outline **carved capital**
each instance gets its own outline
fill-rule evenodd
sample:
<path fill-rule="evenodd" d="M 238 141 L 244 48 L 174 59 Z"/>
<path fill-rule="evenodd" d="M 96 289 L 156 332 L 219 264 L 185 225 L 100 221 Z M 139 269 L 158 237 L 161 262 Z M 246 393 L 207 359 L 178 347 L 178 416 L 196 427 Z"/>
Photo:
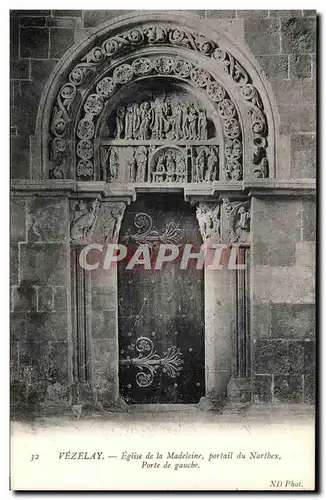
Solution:
<path fill-rule="evenodd" d="M 88 243 L 92 234 L 95 223 L 98 215 L 100 204 L 99 199 L 92 200 L 94 201 L 86 200 L 81 200 L 75 201 L 71 203 L 71 209 L 70 238 L 73 243 L 78 243 L 83 244 Z"/>
<path fill-rule="evenodd" d="M 204 242 L 221 242 L 220 225 L 220 205 L 211 205 L 204 203 L 200 203 L 197 207 L 196 214 L 197 219 L 199 224 L 199 228 Z"/>
<path fill-rule="evenodd" d="M 102 216 L 105 218 L 104 223 L 104 232 L 103 236 L 106 243 L 117 243 L 118 241 L 121 224 L 124 213 L 126 206 L 125 202 L 107 202 L 104 204 L 103 202 L 105 212 Z"/>
<path fill-rule="evenodd" d="M 231 201 L 227 198 L 224 198 L 222 207 L 226 215 L 227 215 L 228 225 L 229 243 L 250 243 L 250 220 L 251 216 L 250 207 L 251 205 L 249 200 L 243 202 L 235 201 Z"/>

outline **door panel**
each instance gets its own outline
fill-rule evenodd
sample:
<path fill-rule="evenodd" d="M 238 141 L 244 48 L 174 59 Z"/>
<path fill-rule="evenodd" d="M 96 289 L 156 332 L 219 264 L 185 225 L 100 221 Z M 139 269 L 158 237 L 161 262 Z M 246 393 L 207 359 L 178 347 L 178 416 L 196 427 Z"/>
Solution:
<path fill-rule="evenodd" d="M 178 244 L 181 254 L 185 243 L 193 244 L 193 251 L 198 251 L 201 244 L 201 239 L 195 214 L 194 208 L 184 202 L 180 196 L 144 195 L 140 200 L 128 207 L 125 213 L 120 233 L 120 242 L 128 245 L 128 255 L 132 256 L 139 243 L 151 243 L 152 270 L 145 270 L 143 266 L 137 266 L 132 270 L 126 270 L 126 261 L 119 263 L 118 272 L 120 378 L 120 393 L 128 403 L 197 403 L 205 392 L 204 313 L 204 285 L 203 270 L 196 270 L 194 259 L 185 271 L 180 269 L 180 259 L 163 265 L 161 270 L 153 269 L 160 242 Z"/>

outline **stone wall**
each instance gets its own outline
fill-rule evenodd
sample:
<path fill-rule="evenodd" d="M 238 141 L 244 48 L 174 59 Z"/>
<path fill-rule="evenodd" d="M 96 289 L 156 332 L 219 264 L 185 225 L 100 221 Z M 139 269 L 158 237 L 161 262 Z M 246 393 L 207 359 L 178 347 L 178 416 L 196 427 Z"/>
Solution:
<path fill-rule="evenodd" d="M 276 179 L 288 183 L 288 193 L 282 197 L 252 196 L 252 230 L 253 234 L 252 265 L 251 327 L 253 360 L 252 371 L 254 386 L 253 402 L 314 402 L 314 261 L 315 215 L 314 202 L 311 198 L 291 195 L 291 183 L 310 181 L 316 177 L 316 11 L 274 11 L 270 10 L 244 11 L 192 11 L 209 25 L 226 33 L 235 44 L 249 52 L 267 78 L 277 106 L 275 113 L 278 120 L 276 134 Z M 70 382 L 70 314 L 69 295 L 70 285 L 69 220 L 68 201 L 65 196 L 52 195 L 13 196 L 11 210 L 12 234 L 11 259 L 12 294 L 11 299 L 12 321 L 12 402 L 36 406 L 69 405 L 71 396 L 68 389 Z M 83 40 L 91 29 L 129 11 L 20 10 L 11 12 L 11 173 L 13 180 L 30 178 L 37 112 L 44 88 L 57 62 L 74 43 Z"/>
<path fill-rule="evenodd" d="M 68 235 L 69 225 L 68 200 L 63 197 L 31 197 L 25 198 L 13 197 L 11 203 L 12 242 L 11 249 L 11 323 L 12 403 L 19 406 L 62 405 L 68 404 L 69 359 L 68 352 L 69 330 L 67 292 L 69 285 L 70 268 Z"/>
<path fill-rule="evenodd" d="M 291 199 L 263 199 L 253 198 L 252 205 L 254 232 L 252 251 L 252 313 L 251 317 L 253 350 L 253 359 L 254 399 L 255 403 L 264 402 L 286 403 L 285 402 L 314 403 L 315 343 L 315 222 L 314 204 L 311 200 Z"/>

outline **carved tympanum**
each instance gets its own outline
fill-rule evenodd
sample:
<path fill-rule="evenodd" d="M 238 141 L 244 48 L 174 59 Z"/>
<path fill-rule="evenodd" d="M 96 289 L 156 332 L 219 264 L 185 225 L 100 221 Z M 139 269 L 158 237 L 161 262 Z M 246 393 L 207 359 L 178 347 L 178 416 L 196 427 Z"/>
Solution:
<path fill-rule="evenodd" d="M 104 40 L 101 46 L 93 47 L 69 73 L 68 80 L 60 89 L 53 109 L 50 127 L 50 155 L 53 165 L 50 175 L 56 179 L 66 176 L 62 170 L 63 160 L 70 155 L 70 122 L 80 101 L 79 90 L 83 85 L 90 82 L 97 70 L 101 71 L 104 60 L 109 60 L 109 68 L 111 59 L 126 53 L 131 54 L 133 50 L 146 45 L 170 45 L 197 52 L 215 62 L 230 79 L 230 83 L 238 89 L 237 93 L 248 111 L 252 136 L 252 165 L 251 172 L 254 177 L 268 177 L 267 146 L 268 128 L 262 100 L 248 73 L 234 57 L 215 42 L 198 33 L 173 26 L 164 26 L 154 23 L 122 32 L 118 35 Z M 77 162 L 76 169 L 77 176 L 83 180 L 94 178 L 94 136 L 97 117 L 102 113 L 106 99 L 110 98 L 118 89 L 132 81 L 149 75 L 172 76 L 188 80 L 191 84 L 204 90 L 209 98 L 214 102 L 221 120 L 225 139 L 240 142 L 242 149 L 242 134 L 236 108 L 223 86 L 205 69 L 186 59 L 163 54 L 156 57 L 150 56 L 126 60 L 109 72 L 93 86 L 83 102 L 84 115 L 77 124 L 76 133 L 78 140 L 76 147 Z M 177 140 L 183 138 L 199 138 L 204 140 L 207 134 L 205 112 L 190 106 L 187 110 L 180 104 L 170 111 L 168 103 L 156 98 L 151 102 L 145 101 L 137 107 L 133 104 L 118 109 L 116 113 L 116 138 L 147 140 L 164 138 L 166 134 Z M 242 158 L 231 158 L 226 163 L 224 176 L 226 180 L 242 180 Z"/>

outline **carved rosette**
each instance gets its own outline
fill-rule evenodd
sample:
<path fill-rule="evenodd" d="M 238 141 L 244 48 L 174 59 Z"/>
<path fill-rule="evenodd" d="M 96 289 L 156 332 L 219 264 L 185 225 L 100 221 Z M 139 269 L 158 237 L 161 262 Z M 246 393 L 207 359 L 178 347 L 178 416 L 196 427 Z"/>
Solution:
<path fill-rule="evenodd" d="M 224 211 L 227 216 L 228 221 L 228 225 L 229 243 L 246 244 L 250 244 L 250 236 L 251 204 L 249 200 L 243 202 L 235 201 L 231 201 L 224 197 L 222 206 Z"/>
<path fill-rule="evenodd" d="M 198 222 L 201 235 L 204 243 L 217 243 L 221 242 L 220 219 L 220 205 L 212 205 L 204 203 L 199 203 L 196 210 L 196 215 Z"/>
<path fill-rule="evenodd" d="M 252 145 L 252 176 L 257 177 L 268 177 L 267 141 L 268 127 L 261 98 L 248 73 L 234 57 L 215 42 L 198 33 L 171 26 L 162 26 L 157 23 L 128 30 L 106 40 L 99 46 L 92 48 L 70 72 L 67 81 L 60 89 L 53 109 L 50 130 L 52 138 L 49 153 L 54 166 L 50 173 L 50 177 L 59 178 L 65 177 L 64 166 L 64 159 L 68 152 L 68 129 L 73 116 L 73 106 L 77 96 L 79 87 L 86 84 L 95 71 L 102 66 L 103 62 L 132 51 L 142 46 L 155 46 L 167 44 L 197 52 L 208 58 L 214 59 L 240 90 L 243 101 L 246 105 L 250 119 L 253 138 Z M 118 85 L 124 85 L 136 77 L 152 74 L 151 72 L 164 75 L 174 74 L 184 78 L 190 78 L 195 85 L 205 89 L 209 97 L 215 102 L 222 102 L 219 108 L 219 114 L 224 120 L 224 132 L 231 141 L 240 140 L 240 129 L 232 104 L 219 83 L 215 81 L 204 68 L 194 68 L 188 60 L 173 61 L 171 57 L 161 56 L 152 62 L 147 58 L 138 58 L 132 65 L 122 64 L 114 70 L 113 74 L 102 79 L 97 85 L 94 94 L 88 97 L 84 105 L 85 117 L 78 125 L 77 136 L 80 140 L 92 139 L 94 135 L 93 117 L 99 115 L 104 98 L 111 97 Z M 77 146 L 77 158 L 83 161 L 79 168 L 81 177 L 89 176 L 93 165 L 91 159 L 84 157 L 90 154 L 90 148 L 83 142 Z M 240 179 L 238 160 L 232 157 L 226 168 L 226 179 Z"/>

